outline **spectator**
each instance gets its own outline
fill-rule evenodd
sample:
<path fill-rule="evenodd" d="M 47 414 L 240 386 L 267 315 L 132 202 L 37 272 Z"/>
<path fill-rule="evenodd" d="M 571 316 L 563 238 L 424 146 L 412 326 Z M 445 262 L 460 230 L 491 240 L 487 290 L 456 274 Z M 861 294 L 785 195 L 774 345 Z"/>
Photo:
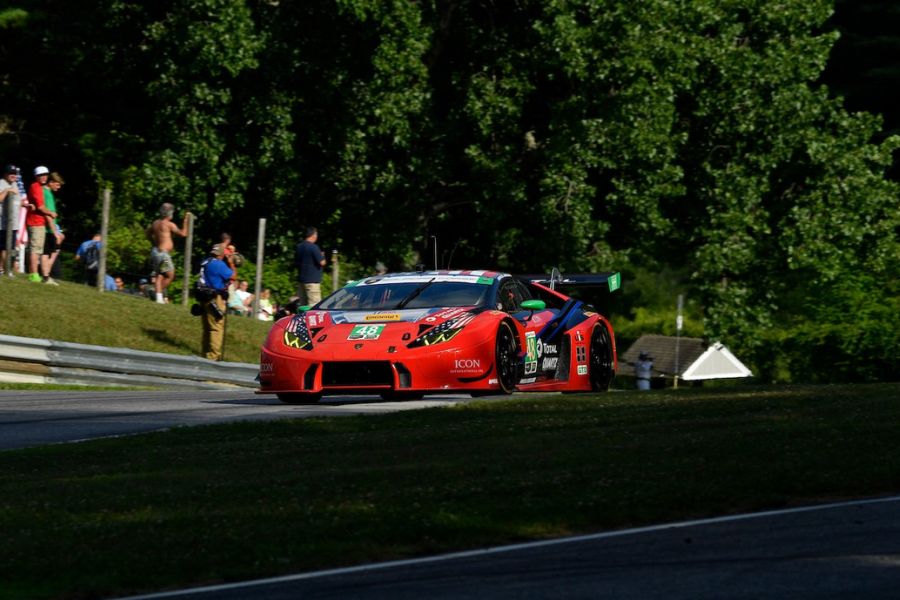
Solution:
<path fill-rule="evenodd" d="M 233 292 L 229 292 L 228 309 L 234 313 L 243 316 L 251 316 L 254 295 L 248 291 L 249 283 L 245 280 L 240 280 L 237 287 Z"/>
<path fill-rule="evenodd" d="M 387 268 L 383 262 L 379 261 L 378 260 L 375 264 L 375 274 L 378 275 L 383 275 L 387 273 Z"/>
<path fill-rule="evenodd" d="M 7 273 L 13 276 L 13 253 L 17 244 L 19 216 L 22 200 L 18 190 L 18 183 L 19 169 L 13 165 L 5 165 L 3 175 L 0 179 L 0 275 Z"/>
<path fill-rule="evenodd" d="M 151 300 L 155 300 L 155 286 L 152 280 L 149 280 L 145 278 L 141 278 L 139 281 L 138 287 L 140 295 L 144 296 Z"/>
<path fill-rule="evenodd" d="M 275 308 L 270 298 L 271 293 L 269 289 L 264 289 L 260 291 L 259 304 L 259 311 L 257 317 L 259 320 L 268 321 L 274 320 Z"/>
<path fill-rule="evenodd" d="M 96 286 L 98 272 L 100 259 L 100 249 L 102 246 L 102 238 L 100 233 L 95 233 L 92 238 L 80 244 L 75 254 L 75 261 L 81 264 L 84 276 L 84 281 L 87 285 Z"/>
<path fill-rule="evenodd" d="M 236 249 L 233 243 L 231 233 L 223 232 L 220 237 L 220 244 L 222 244 L 225 252 L 223 260 L 232 270 L 233 274 L 229 284 L 229 293 L 233 292 L 237 287 L 238 268 L 243 265 L 243 257 Z"/>
<path fill-rule="evenodd" d="M 222 360 L 223 354 L 225 323 L 226 299 L 228 295 L 227 288 L 228 282 L 232 275 L 232 271 L 222 259 L 224 255 L 224 248 L 221 244 L 217 244 L 210 250 L 210 256 L 201 263 L 198 285 L 196 294 L 201 306 L 200 313 L 203 328 L 202 343 L 202 353 L 209 360 Z"/>
<path fill-rule="evenodd" d="M 641 351 L 639 355 L 638 361 L 634 363 L 635 371 L 636 385 L 638 390 L 645 391 L 650 389 L 650 381 L 652 376 L 653 360 L 651 356 L 647 352 Z"/>
<path fill-rule="evenodd" d="M 317 229 L 313 227 L 307 227 L 305 240 L 296 246 L 295 253 L 295 265 L 298 270 L 298 282 L 297 295 L 300 299 L 301 305 L 315 305 L 321 300 L 321 287 L 322 271 L 326 261 L 320 249 L 316 244 L 318 237 Z"/>
<path fill-rule="evenodd" d="M 110 274 L 105 274 L 104 281 L 104 291 L 119 291 L 115 280 Z"/>
<path fill-rule="evenodd" d="M 43 276 L 43 283 L 51 285 L 58 285 L 51 275 L 55 262 L 58 257 L 61 245 L 65 237 L 55 217 L 49 217 L 45 218 L 46 224 L 45 241 L 42 253 L 40 266 Z M 58 173 L 52 172 L 44 190 L 44 198 L 46 209 L 58 215 L 56 204 L 56 196 L 65 182 Z"/>
<path fill-rule="evenodd" d="M 39 268 L 39 260 L 43 253 L 47 226 L 46 218 L 55 219 L 56 214 L 45 207 L 45 186 L 49 178 L 49 170 L 44 166 L 37 166 L 34 171 L 34 180 L 29 187 L 25 205 L 27 209 L 26 225 L 27 229 L 29 257 L 28 262 L 29 280 L 33 282 L 42 282 L 42 277 Z"/>
<path fill-rule="evenodd" d="M 187 227 L 191 212 L 185 212 L 181 229 L 172 220 L 174 213 L 174 206 L 170 203 L 164 203 L 159 207 L 160 218 L 156 219 L 146 230 L 147 237 L 153 244 L 150 257 L 151 261 L 152 273 L 155 277 L 155 301 L 162 304 L 166 303 L 165 294 L 167 288 L 174 278 L 176 269 L 169 253 L 174 249 L 173 234 L 183 237 L 187 235 Z"/>

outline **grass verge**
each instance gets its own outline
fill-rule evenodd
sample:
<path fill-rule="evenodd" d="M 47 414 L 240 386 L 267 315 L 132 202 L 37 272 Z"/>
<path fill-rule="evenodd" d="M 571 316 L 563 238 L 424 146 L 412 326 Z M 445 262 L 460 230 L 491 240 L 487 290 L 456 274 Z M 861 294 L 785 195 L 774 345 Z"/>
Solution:
<path fill-rule="evenodd" d="M 850 497 L 900 492 L 897 424 L 900 420 L 900 384 L 880 385 L 720 389 L 562 396 L 480 402 L 454 407 L 375 416 L 312 419 L 188 428 L 136 437 L 0 453 L 0 577 L 2 598 L 83 598 L 244 579 L 525 540 Z"/>
<path fill-rule="evenodd" d="M 199 355 L 202 329 L 199 318 L 190 315 L 188 307 L 177 305 L 160 305 L 141 297 L 116 292 L 98 293 L 96 289 L 81 284 L 62 282 L 56 287 L 33 283 L 21 277 L 0 277 L 0 291 L 6 305 L 0 315 L 0 333 L 19 336 L 184 355 Z M 259 350 L 272 323 L 229 315 L 226 328 L 225 361 L 258 363 Z"/>

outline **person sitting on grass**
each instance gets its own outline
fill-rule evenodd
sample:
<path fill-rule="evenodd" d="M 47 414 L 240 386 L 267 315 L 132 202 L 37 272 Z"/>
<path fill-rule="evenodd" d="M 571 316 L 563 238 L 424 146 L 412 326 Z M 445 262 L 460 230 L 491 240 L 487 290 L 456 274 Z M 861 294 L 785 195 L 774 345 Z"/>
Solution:
<path fill-rule="evenodd" d="M 244 316 L 251 316 L 254 295 L 247 290 L 249 285 L 247 280 L 240 280 L 237 287 L 234 292 L 229 295 L 228 304 L 228 308 L 230 313 Z"/>

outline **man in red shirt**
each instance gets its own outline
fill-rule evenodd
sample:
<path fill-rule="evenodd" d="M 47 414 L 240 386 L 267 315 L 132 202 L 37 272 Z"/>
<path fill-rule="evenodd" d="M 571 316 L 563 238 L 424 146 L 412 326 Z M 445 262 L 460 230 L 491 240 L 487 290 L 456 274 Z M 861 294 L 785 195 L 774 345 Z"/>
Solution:
<path fill-rule="evenodd" d="M 27 210 L 26 225 L 29 239 L 28 243 L 29 253 L 29 281 L 42 282 L 42 277 L 38 270 L 39 261 L 44 248 L 47 222 L 47 218 L 56 219 L 56 213 L 47 209 L 45 205 L 43 188 L 47 183 L 50 171 L 44 166 L 37 166 L 34 171 L 35 179 L 30 186 L 27 193 Z"/>

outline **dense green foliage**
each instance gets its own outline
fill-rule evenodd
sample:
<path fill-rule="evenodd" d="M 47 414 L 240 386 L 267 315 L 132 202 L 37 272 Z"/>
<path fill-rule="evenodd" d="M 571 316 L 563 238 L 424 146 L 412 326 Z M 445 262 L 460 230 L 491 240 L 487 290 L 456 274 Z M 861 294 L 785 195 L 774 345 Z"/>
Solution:
<path fill-rule="evenodd" d="M 88 198 L 105 182 L 115 186 L 117 210 L 148 219 L 162 198 L 198 214 L 198 235 L 205 240 L 228 228 L 243 240 L 255 239 L 256 218 L 268 218 L 268 256 L 287 256 L 305 223 L 319 226 L 324 249 L 337 248 L 365 269 L 381 258 L 396 270 L 431 260 L 438 239 L 440 264 L 533 272 L 551 268 L 684 274 L 667 284 L 687 291 L 709 337 L 723 340 L 768 379 L 828 378 L 836 372 L 825 364 L 850 360 L 840 378 L 896 378 L 900 373 L 900 354 L 893 350 L 877 373 L 854 367 L 855 356 L 883 355 L 885 340 L 839 324 L 856 319 L 852 312 L 836 322 L 831 297 L 852 307 L 847 281 L 860 281 L 859 295 L 873 308 L 895 302 L 881 282 L 898 279 L 898 186 L 884 177 L 900 140 L 882 135 L 879 117 L 849 111 L 821 82 L 836 35 L 830 0 L 649 0 L 533 0 L 514 3 L 355 0 L 292 2 L 236 0 L 163 0 L 147 3 L 124 0 L 35 0 L 0 13 L 7 78 L 3 80 L 2 154 L 30 166 L 43 161 L 65 170 Z M 618 307 L 626 323 L 648 322 L 641 294 L 631 294 L 634 304 Z M 828 361 L 803 366 L 789 348 L 810 344 Z M 96 218 L 92 203 L 86 202 L 84 223 Z"/>

